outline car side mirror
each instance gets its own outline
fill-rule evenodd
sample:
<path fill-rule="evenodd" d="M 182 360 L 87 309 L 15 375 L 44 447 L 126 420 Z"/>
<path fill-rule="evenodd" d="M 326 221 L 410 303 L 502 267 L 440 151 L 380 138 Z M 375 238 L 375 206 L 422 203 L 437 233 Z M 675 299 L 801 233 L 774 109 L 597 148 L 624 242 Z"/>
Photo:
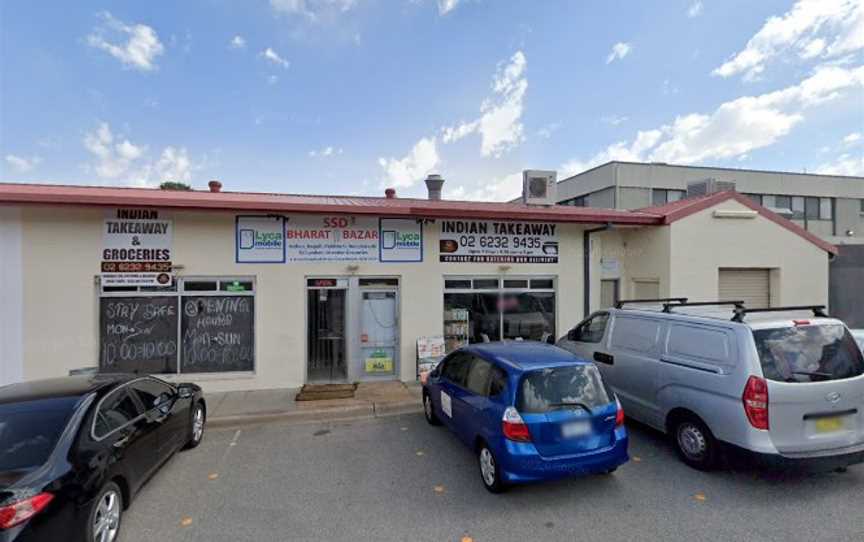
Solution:
<path fill-rule="evenodd" d="M 556 344 L 556 340 L 554 336 L 554 335 L 551 334 L 547 337 L 546 342 L 551 345 L 555 345 Z"/>
<path fill-rule="evenodd" d="M 177 388 L 179 398 L 183 399 L 187 399 L 193 397 L 194 391 L 191 385 L 187 384 L 180 384 Z"/>
<path fill-rule="evenodd" d="M 570 341 L 577 341 L 578 337 L 577 328 L 575 328 L 570 330 L 567 334 L 567 339 Z"/>

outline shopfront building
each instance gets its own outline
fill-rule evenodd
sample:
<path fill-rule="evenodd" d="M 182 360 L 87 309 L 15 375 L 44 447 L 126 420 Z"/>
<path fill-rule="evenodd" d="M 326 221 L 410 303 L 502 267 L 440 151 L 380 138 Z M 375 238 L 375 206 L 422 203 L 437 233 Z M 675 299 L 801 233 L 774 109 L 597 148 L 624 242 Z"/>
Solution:
<path fill-rule="evenodd" d="M 666 219 L 654 213 L 470 202 L 298 196 L 67 187 L 0 185 L 0 278 L 4 284 L 0 321 L 3 382 L 65 375 L 80 368 L 158 374 L 175 381 L 196 381 L 210 391 L 295 387 L 307 383 L 416 379 L 418 342 L 436 338 L 449 351 L 467 343 L 506 340 L 546 340 L 563 334 L 611 294 L 601 292 L 611 279 L 630 291 L 637 280 L 652 280 L 664 295 L 675 281 L 694 290 L 686 295 L 710 297 L 718 295 L 687 271 L 686 253 L 673 243 L 681 236 L 696 236 L 699 228 L 726 227 L 695 219 L 686 228 L 662 223 Z M 771 266 L 784 281 L 783 302 L 825 302 L 821 299 L 794 299 L 803 279 L 780 257 L 785 245 L 795 248 L 796 263 L 820 275 L 828 272 L 825 247 L 813 247 L 791 230 L 738 221 L 734 228 L 757 232 L 756 239 L 737 238 L 738 250 L 701 252 L 699 266 L 721 268 Z M 614 266 L 609 264 L 610 254 L 621 254 Z"/>

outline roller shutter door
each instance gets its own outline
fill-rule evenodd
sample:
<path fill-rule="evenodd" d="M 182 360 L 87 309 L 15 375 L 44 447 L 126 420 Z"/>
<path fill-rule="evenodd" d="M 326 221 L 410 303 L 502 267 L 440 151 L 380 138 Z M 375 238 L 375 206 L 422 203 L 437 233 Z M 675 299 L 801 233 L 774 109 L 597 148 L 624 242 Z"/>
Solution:
<path fill-rule="evenodd" d="M 743 300 L 748 308 L 770 307 L 770 275 L 768 269 L 721 269 L 719 271 L 719 296 L 721 300 Z"/>

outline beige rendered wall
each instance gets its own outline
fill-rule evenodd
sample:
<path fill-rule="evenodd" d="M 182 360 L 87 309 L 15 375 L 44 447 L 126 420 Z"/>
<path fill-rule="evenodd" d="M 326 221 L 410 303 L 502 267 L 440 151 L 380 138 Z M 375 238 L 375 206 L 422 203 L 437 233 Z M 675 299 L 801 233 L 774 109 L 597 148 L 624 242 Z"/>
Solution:
<path fill-rule="evenodd" d="M 24 379 L 66 375 L 69 369 L 96 365 L 98 360 L 98 296 L 94 279 L 98 273 L 104 210 L 93 208 L 30 207 L 23 210 L 24 326 Z M 304 384 L 306 320 L 305 277 L 313 275 L 348 276 L 347 263 L 321 264 L 237 264 L 234 260 L 234 213 L 200 212 L 174 212 L 174 264 L 184 266 L 179 276 L 243 275 L 256 277 L 256 370 L 254 375 L 218 374 L 174 377 L 201 383 L 209 391 L 295 387 Z M 401 327 L 400 378 L 406 381 L 415 379 L 416 338 L 443 333 L 443 275 L 507 275 L 536 274 L 558 276 L 557 329 L 559 333 L 581 319 L 583 301 L 582 226 L 559 224 L 560 263 L 541 265 L 513 264 L 504 272 L 495 264 L 443 264 L 438 262 L 438 223 L 424 226 L 424 263 L 362 264 L 356 274 L 401 277 Z"/>
<path fill-rule="evenodd" d="M 715 218 L 714 210 L 749 211 L 746 207 L 735 201 L 729 200 L 674 223 L 668 227 L 671 233 L 670 283 L 672 295 L 708 300 L 718 299 L 719 267 L 766 268 L 774 270 L 771 275 L 772 304 L 828 304 L 828 254 L 804 238 L 761 216 L 749 219 Z"/>
<path fill-rule="evenodd" d="M 599 280 L 603 278 L 620 280 L 620 299 L 634 298 L 634 280 L 655 280 L 659 282 L 660 294 L 664 297 L 670 295 L 670 231 L 668 227 L 649 227 L 647 228 L 618 228 L 595 234 L 601 244 L 597 255 L 601 260 L 598 264 L 598 272 L 592 272 L 594 277 L 599 276 L 596 289 L 592 288 L 591 311 L 599 309 Z M 617 273 L 610 271 L 608 267 L 617 267 Z M 602 261 L 607 264 L 607 269 L 603 269 Z"/>

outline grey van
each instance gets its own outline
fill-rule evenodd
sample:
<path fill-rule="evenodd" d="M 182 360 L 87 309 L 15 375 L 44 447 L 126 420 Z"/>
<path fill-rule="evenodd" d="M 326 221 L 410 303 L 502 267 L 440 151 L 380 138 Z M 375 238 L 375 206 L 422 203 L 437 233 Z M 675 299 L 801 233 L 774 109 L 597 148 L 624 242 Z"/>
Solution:
<path fill-rule="evenodd" d="M 617 307 L 592 314 L 558 341 L 557 345 L 597 364 L 604 380 L 614 389 L 628 417 L 668 434 L 680 458 L 695 469 L 706 470 L 716 467 L 723 451 L 742 452 L 751 463 L 836 469 L 864 461 L 864 356 L 844 323 L 826 316 L 820 307 L 746 309 L 741 302 L 721 303 L 706 312 L 708 303 L 689 303 L 677 300 L 653 307 L 619 303 Z"/>

